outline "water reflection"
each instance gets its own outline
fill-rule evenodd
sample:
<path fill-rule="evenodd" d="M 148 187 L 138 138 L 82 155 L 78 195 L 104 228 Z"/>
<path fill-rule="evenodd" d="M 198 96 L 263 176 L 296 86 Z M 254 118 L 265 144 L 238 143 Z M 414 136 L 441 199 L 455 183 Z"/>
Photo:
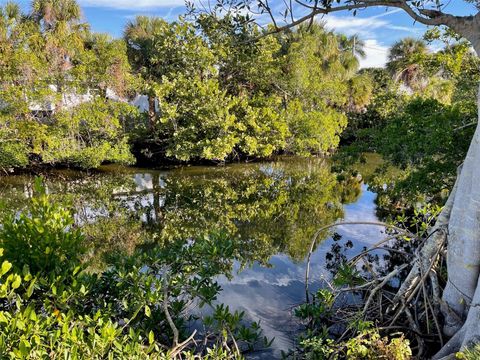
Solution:
<path fill-rule="evenodd" d="M 218 300 L 227 304 L 233 309 L 244 309 L 249 319 L 260 322 L 267 337 L 275 337 L 273 353 L 267 355 L 278 357 L 278 350 L 286 350 L 292 346 L 292 333 L 297 329 L 289 309 L 304 301 L 305 258 L 313 235 L 318 228 L 340 219 L 369 221 L 375 219 L 375 194 L 367 191 L 356 178 L 342 179 L 331 173 L 329 164 L 323 160 L 289 158 L 269 163 L 241 164 L 224 167 L 188 167 L 165 171 L 106 166 L 96 173 L 64 172 L 58 171 L 47 175 L 48 192 L 71 202 L 76 209 L 78 222 L 85 230 L 91 251 L 89 261 L 99 267 L 124 254 L 131 254 L 145 246 L 167 246 L 173 242 L 184 241 L 221 231 L 237 243 L 233 266 L 233 278 L 219 277 L 223 290 Z M 20 209 L 31 192 L 33 178 L 29 176 L 14 176 L 0 179 L 1 210 Z M 336 231 L 345 238 L 353 241 L 352 254 L 358 252 L 365 245 L 378 241 L 382 235 L 379 229 L 366 226 L 340 227 Z M 311 259 L 311 290 L 320 287 L 324 278 L 330 276 L 325 269 L 325 257 L 333 242 L 326 231 L 321 238 L 326 240 L 319 244 Z"/>
<path fill-rule="evenodd" d="M 49 192 L 61 196 L 68 195 L 76 208 L 78 224 L 84 225 L 102 218 L 113 218 L 119 212 L 127 211 L 147 225 L 160 244 L 181 239 L 189 239 L 221 230 L 244 245 L 240 257 L 247 261 L 266 261 L 273 254 L 286 253 L 293 259 L 300 261 L 305 257 L 312 236 L 318 227 L 331 223 L 343 215 L 342 201 L 347 197 L 357 196 L 360 184 L 355 181 L 339 183 L 325 161 L 316 159 L 289 159 L 270 163 L 242 164 L 219 168 L 205 167 L 187 167 L 166 172 L 116 167 L 103 167 L 99 173 L 89 174 L 70 172 L 56 172 L 48 175 L 47 184 Z M 4 208 L 19 208 L 31 193 L 32 177 L 19 176 L 1 179 Z"/>
<path fill-rule="evenodd" d="M 237 274 L 230 280 L 223 278 L 221 282 L 223 290 L 218 301 L 230 304 L 233 309 L 244 311 L 252 321 L 260 321 L 262 328 L 267 336 L 276 338 L 271 350 L 261 358 L 280 358 L 280 351 L 289 349 L 293 347 L 295 338 L 293 335 L 298 328 L 292 316 L 292 307 L 305 301 L 305 262 L 294 262 L 290 257 L 283 254 L 276 254 L 270 258 L 269 262 L 273 268 L 266 268 L 258 264 Z M 384 235 L 382 230 L 377 227 L 363 225 L 361 226 L 340 226 L 335 230 L 342 238 L 342 242 L 352 240 L 354 245 L 345 255 L 352 256 L 360 252 L 364 246 L 370 245 L 382 239 Z M 373 221 L 377 220 L 375 213 L 376 209 L 375 200 L 376 195 L 363 186 L 362 192 L 357 202 L 344 206 L 344 221 Z M 316 250 L 312 255 L 311 262 L 311 277 L 310 288 L 312 292 L 325 285 L 324 279 L 329 279 L 331 275 L 325 268 L 325 258 L 335 240 L 328 237 Z"/>

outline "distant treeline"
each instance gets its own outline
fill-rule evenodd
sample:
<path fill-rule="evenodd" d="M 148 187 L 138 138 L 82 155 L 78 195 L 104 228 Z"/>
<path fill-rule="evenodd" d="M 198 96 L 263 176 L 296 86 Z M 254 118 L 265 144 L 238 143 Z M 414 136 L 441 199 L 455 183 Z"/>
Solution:
<path fill-rule="evenodd" d="M 243 158 L 268 157 L 276 153 L 285 152 L 303 155 L 327 153 L 338 145 L 340 134 L 347 124 L 345 113 L 348 109 L 365 107 L 371 97 L 372 85 L 369 77 L 357 74 L 362 43 L 359 39 L 334 33 L 319 25 L 301 27 L 292 32 L 263 38 L 261 32 L 251 24 L 242 25 L 227 16 L 220 20 L 207 16 L 170 23 L 160 18 L 139 17 L 126 25 L 123 39 L 113 39 L 107 35 L 91 32 L 88 24 L 82 22 L 81 10 L 75 1 L 36 1 L 28 13 L 22 13 L 17 3 L 7 3 L 0 11 L 0 167 L 4 169 L 27 167 L 33 164 L 64 165 L 93 168 L 104 162 L 133 163 L 132 144 L 138 156 L 157 162 L 165 160 L 190 161 L 208 160 L 221 161 Z M 143 111 L 132 105 L 132 101 L 141 94 L 144 98 Z"/>
<path fill-rule="evenodd" d="M 359 59 L 365 56 L 365 43 L 356 36 L 349 37 L 328 30 L 320 23 L 304 25 L 284 33 L 268 36 L 255 25 L 238 17 L 203 15 L 170 23 L 160 18 L 140 16 L 125 26 L 123 38 L 117 39 L 91 31 L 88 24 L 82 22 L 81 9 L 74 0 L 34 0 L 29 13 L 23 13 L 16 3 L 7 3 L 0 10 L 0 168 L 6 170 L 37 165 L 66 165 L 84 168 L 94 168 L 105 162 L 133 163 L 139 159 L 159 164 L 166 161 L 187 162 L 210 161 L 219 162 L 250 158 L 266 158 L 279 153 L 302 155 L 327 154 L 336 148 L 350 117 L 349 137 L 372 121 L 370 107 L 374 104 L 389 105 L 404 94 L 418 94 L 448 103 L 454 95 L 456 83 L 453 78 L 464 70 L 463 61 L 469 48 L 458 44 L 443 53 L 429 53 L 424 42 L 408 38 L 392 48 L 387 70 L 359 70 Z M 430 33 L 431 40 L 438 40 L 444 34 Z M 373 109 L 387 114 L 391 110 Z M 381 99 L 386 90 L 388 99 Z"/>

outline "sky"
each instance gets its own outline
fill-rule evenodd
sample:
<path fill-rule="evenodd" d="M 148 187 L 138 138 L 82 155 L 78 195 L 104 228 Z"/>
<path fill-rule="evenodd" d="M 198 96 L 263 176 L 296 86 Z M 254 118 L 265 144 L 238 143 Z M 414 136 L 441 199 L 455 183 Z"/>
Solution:
<path fill-rule="evenodd" d="M 320 19 L 331 29 L 350 35 L 359 34 L 366 44 L 367 57 L 361 61 L 361 67 L 378 67 L 384 65 L 387 58 L 389 46 L 403 37 L 421 37 L 427 27 L 413 21 L 410 17 L 398 9 L 376 8 L 359 10 L 355 17 L 349 12 L 330 14 Z M 169 21 L 173 21 L 185 11 L 184 0 L 78 0 L 82 8 L 85 20 L 90 23 L 94 31 L 108 33 L 115 37 L 122 36 L 123 26 L 137 15 L 152 15 L 162 17 Z M 473 8 L 461 0 L 450 0 L 444 11 L 458 15 L 468 15 L 474 13 Z M 283 6 L 283 0 L 270 0 L 272 8 Z M 24 10 L 28 11 L 30 0 L 20 0 L 19 2 Z M 0 0 L 0 4 L 4 4 L 8 0 Z"/>

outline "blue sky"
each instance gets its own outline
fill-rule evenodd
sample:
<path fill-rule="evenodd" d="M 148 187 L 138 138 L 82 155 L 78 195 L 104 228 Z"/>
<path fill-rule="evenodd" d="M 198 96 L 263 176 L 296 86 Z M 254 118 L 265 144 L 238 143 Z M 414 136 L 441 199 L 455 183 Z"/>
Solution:
<path fill-rule="evenodd" d="M 373 8 L 359 11 L 356 17 L 347 12 L 328 15 L 323 18 L 329 28 L 351 35 L 357 33 L 366 41 L 367 59 L 363 60 L 362 66 L 382 66 L 385 62 L 389 46 L 395 41 L 405 36 L 421 37 L 426 27 L 414 22 L 410 17 L 397 9 Z M 125 23 L 139 14 L 160 16 L 168 20 L 174 20 L 185 11 L 184 0 L 78 0 L 83 10 L 84 18 L 91 24 L 93 31 L 106 32 L 116 37 L 121 36 Z M 445 11 L 459 15 L 464 15 L 474 13 L 475 9 L 461 0 L 450 0 L 449 4 Z M 30 1 L 21 0 L 19 2 L 26 11 L 29 7 Z M 280 0 L 270 0 L 272 7 L 276 5 L 281 6 L 284 2 Z M 1 5 L 7 0 L 0 0 Z"/>

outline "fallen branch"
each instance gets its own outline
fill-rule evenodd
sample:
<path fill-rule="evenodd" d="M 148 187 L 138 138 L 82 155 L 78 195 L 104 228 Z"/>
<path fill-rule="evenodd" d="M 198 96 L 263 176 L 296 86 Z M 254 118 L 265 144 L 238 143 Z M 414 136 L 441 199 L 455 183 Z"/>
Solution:
<path fill-rule="evenodd" d="M 408 266 L 408 264 L 404 264 L 388 274 L 388 275 L 384 277 L 382 281 L 371 291 L 369 297 L 366 302 L 364 306 L 362 313 L 364 316 L 369 306 L 377 292 L 383 288 L 390 280 L 396 276 L 404 269 Z"/>

